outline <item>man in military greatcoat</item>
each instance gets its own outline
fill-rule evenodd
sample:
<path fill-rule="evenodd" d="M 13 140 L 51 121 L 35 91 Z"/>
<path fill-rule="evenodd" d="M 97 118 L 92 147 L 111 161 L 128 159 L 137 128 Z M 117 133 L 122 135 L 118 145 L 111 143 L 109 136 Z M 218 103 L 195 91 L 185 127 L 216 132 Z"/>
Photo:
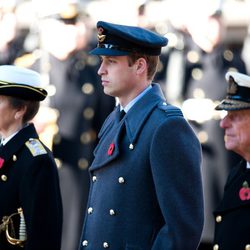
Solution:
<path fill-rule="evenodd" d="M 203 226 L 203 201 L 200 166 L 201 162 L 201 150 L 199 142 L 191 128 L 183 116 L 181 110 L 167 103 L 158 84 L 152 82 L 157 66 L 162 47 L 166 46 L 167 38 L 142 28 L 99 21 L 97 25 L 98 33 L 98 46 L 89 53 L 101 56 L 102 62 L 98 71 L 105 94 L 117 97 L 120 103 L 105 121 L 99 134 L 99 142 L 94 152 L 94 159 L 90 167 L 91 184 L 86 215 L 79 249 L 84 250 L 108 249 L 119 250 L 126 249 L 163 250 L 196 249 L 199 243 Z"/>
<path fill-rule="evenodd" d="M 227 150 L 233 151 L 242 156 L 243 160 L 231 170 L 225 185 L 223 198 L 214 212 L 215 221 L 214 250 L 250 250 L 250 163 L 250 132 L 249 128 L 250 118 L 250 77 L 241 73 L 231 71 L 226 73 L 226 78 L 228 85 L 226 98 L 216 107 L 216 110 L 223 110 L 228 111 L 226 115 L 221 121 L 219 126 L 225 130 L 225 146 Z"/>

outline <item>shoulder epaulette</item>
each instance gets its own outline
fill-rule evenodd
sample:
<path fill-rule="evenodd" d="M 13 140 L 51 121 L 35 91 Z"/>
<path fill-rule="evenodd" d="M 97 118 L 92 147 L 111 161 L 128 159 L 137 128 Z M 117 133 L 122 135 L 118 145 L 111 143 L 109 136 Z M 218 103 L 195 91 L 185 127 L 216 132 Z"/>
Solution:
<path fill-rule="evenodd" d="M 41 142 L 37 139 L 32 138 L 28 140 L 25 144 L 28 148 L 34 157 L 35 156 L 41 155 L 43 154 L 47 154 L 47 152 Z"/>
<path fill-rule="evenodd" d="M 161 103 L 158 106 L 158 108 L 164 111 L 165 111 L 166 115 L 169 116 L 183 116 L 183 114 L 181 110 L 179 108 L 172 105 L 168 104 L 165 102 Z"/>

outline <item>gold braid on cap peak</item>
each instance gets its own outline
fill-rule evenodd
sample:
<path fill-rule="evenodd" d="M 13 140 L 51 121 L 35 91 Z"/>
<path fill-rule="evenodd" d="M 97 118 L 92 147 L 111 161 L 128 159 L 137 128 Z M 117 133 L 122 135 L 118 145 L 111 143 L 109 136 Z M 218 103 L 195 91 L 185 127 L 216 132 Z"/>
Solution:
<path fill-rule="evenodd" d="M 24 88 L 29 89 L 38 93 L 46 97 L 47 96 L 46 91 L 42 88 L 29 86 L 29 85 L 14 83 L 3 81 L 0 80 L 0 88 L 9 88 L 13 87 Z M 4 85 L 1 85 L 2 84 Z"/>

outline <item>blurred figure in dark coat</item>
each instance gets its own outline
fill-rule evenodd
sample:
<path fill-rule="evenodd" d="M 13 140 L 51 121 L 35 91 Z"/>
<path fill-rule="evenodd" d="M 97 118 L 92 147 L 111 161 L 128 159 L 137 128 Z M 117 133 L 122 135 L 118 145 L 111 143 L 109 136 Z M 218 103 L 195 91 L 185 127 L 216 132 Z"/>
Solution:
<path fill-rule="evenodd" d="M 53 132 L 52 149 L 57 161 L 59 169 L 59 175 L 63 202 L 64 218 L 62 244 L 62 250 L 73 250 L 77 248 L 80 236 L 84 213 L 86 205 L 89 187 L 89 179 L 88 168 L 92 161 L 94 148 L 97 142 L 97 135 L 106 117 L 115 107 L 115 98 L 107 96 L 103 94 L 100 78 L 96 75 L 99 59 L 88 55 L 89 48 L 91 44 L 92 35 L 91 30 L 91 22 L 88 16 L 79 12 L 76 5 L 70 4 L 64 9 L 54 18 L 47 20 L 42 28 L 45 53 L 48 52 L 47 59 L 46 56 L 35 63 L 32 67 L 45 69 L 45 74 L 48 73 L 50 98 L 49 107 L 56 113 L 57 119 Z M 37 126 L 43 122 L 44 118 L 37 118 L 38 122 Z M 49 113 L 45 114 L 50 121 Z"/>
<path fill-rule="evenodd" d="M 19 27 L 16 12 L 17 5 L 16 1 L 10 0 L 0 1 L 0 35 L 1 33 L 0 42 L 0 65 L 13 64 L 16 58 L 20 56 L 25 53 L 24 44 L 25 39 L 28 33 L 28 29 L 23 28 Z"/>
<path fill-rule="evenodd" d="M 222 13 L 221 9 L 206 10 L 203 6 L 198 14 L 193 12 L 193 16 L 190 16 L 182 30 L 179 30 L 178 37 L 183 44 L 182 50 L 174 50 L 170 53 L 167 76 L 170 78 L 167 82 L 166 89 L 167 96 L 170 100 L 175 101 L 182 107 L 184 114 L 191 124 L 197 135 L 202 146 L 202 155 L 203 157 L 202 170 L 205 204 L 205 224 L 200 249 L 211 249 L 212 245 L 213 233 L 214 227 L 213 212 L 215 208 L 222 196 L 224 184 L 229 171 L 234 164 L 239 160 L 240 156 L 232 152 L 225 150 L 224 143 L 224 136 L 223 132 L 219 127 L 219 114 L 214 111 L 214 107 L 223 97 L 226 90 L 225 77 L 225 73 L 230 69 L 234 69 L 235 71 L 246 72 L 245 64 L 241 57 L 242 44 L 236 43 L 232 41 L 225 43 L 226 30 L 222 18 Z M 177 75 L 173 76 L 179 78 L 179 83 L 171 78 L 175 72 Z M 205 6 L 205 3 L 200 2 L 200 4 Z M 174 62 L 171 66 L 171 62 Z"/>

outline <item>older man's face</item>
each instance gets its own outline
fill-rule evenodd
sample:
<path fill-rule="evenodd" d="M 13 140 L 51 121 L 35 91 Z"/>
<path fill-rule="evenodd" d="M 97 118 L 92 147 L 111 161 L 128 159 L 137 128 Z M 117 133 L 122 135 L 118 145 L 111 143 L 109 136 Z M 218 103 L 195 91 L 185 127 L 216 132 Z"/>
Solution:
<path fill-rule="evenodd" d="M 243 157 L 245 158 L 250 155 L 250 109 L 246 109 L 248 110 L 230 111 L 229 111 L 227 115 L 222 119 L 219 126 L 225 130 L 225 145 L 226 149 L 231 150 L 237 153 Z"/>

